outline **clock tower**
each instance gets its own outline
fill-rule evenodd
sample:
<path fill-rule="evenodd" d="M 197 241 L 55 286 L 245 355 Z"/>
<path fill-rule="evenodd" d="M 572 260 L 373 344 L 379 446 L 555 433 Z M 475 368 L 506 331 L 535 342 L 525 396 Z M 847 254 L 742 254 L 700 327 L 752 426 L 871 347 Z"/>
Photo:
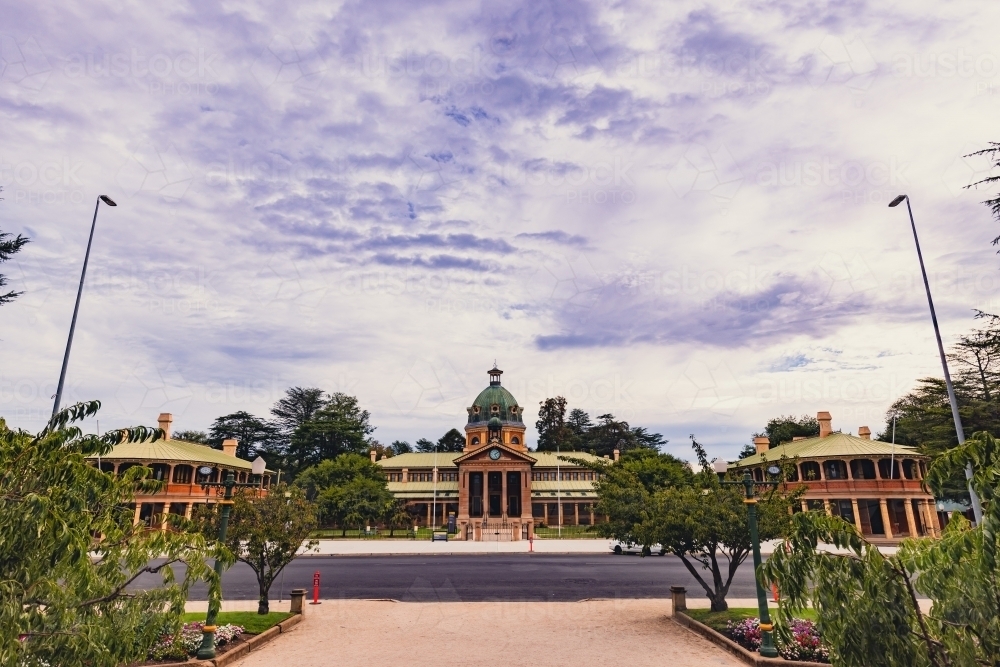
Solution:
<path fill-rule="evenodd" d="M 490 383 L 467 409 L 466 442 L 463 454 L 455 459 L 459 481 L 459 510 L 457 518 L 460 539 L 482 540 L 485 533 L 512 540 L 525 539 L 533 532 L 531 505 L 531 472 L 536 459 L 529 455 L 524 437 L 526 429 L 522 418 L 523 410 L 509 391 L 501 386 L 502 371 L 495 366 L 489 371 Z"/>

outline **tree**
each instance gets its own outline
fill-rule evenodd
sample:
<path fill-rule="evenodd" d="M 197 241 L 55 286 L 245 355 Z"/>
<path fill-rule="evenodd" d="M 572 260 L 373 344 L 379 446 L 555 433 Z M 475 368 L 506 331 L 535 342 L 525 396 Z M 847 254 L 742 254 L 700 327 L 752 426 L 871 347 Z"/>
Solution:
<path fill-rule="evenodd" d="M 298 475 L 295 481 L 295 485 L 303 489 L 308 500 L 314 500 L 320 492 L 331 487 L 342 486 L 355 479 L 362 478 L 378 481 L 385 482 L 385 476 L 380 466 L 371 462 L 370 458 L 352 453 L 347 453 L 332 459 L 328 459 L 308 468 Z"/>
<path fill-rule="evenodd" d="M 432 441 L 425 438 L 421 438 L 416 441 L 415 447 L 417 452 L 427 453 L 434 452 L 437 445 Z"/>
<path fill-rule="evenodd" d="M 781 416 L 768 421 L 763 433 L 754 433 L 752 437 L 766 436 L 769 440 L 769 447 L 776 447 L 783 443 L 790 442 L 796 437 L 814 437 L 819 435 L 819 424 L 815 417 L 804 415 L 798 418 L 791 416 Z M 756 454 L 755 450 L 750 455 Z"/>
<path fill-rule="evenodd" d="M 12 234 L 0 232 L 0 263 L 8 261 L 15 254 L 21 250 L 23 246 L 29 243 L 29 239 L 19 234 L 15 237 L 11 238 Z M 9 291 L 5 294 L 0 292 L 0 306 L 12 301 L 22 294 L 22 292 Z M 5 275 L 0 274 L 0 287 L 7 285 L 7 279 Z"/>
<path fill-rule="evenodd" d="M 585 435 L 585 447 L 598 456 L 613 455 L 614 449 L 623 452 L 637 448 L 658 449 L 660 443 L 665 442 L 660 434 L 648 434 L 645 429 L 641 429 L 642 441 L 627 422 L 615 420 L 614 415 L 610 414 L 603 414 L 598 417 L 598 423 L 590 428 Z"/>
<path fill-rule="evenodd" d="M 195 430 L 180 430 L 172 434 L 172 439 L 201 444 L 209 444 L 208 436 L 207 432 Z"/>
<path fill-rule="evenodd" d="M 306 499 L 301 489 L 282 484 L 272 488 L 266 497 L 254 497 L 246 491 L 235 494 L 225 545 L 235 556 L 237 560 L 246 564 L 253 570 L 257 579 L 259 592 L 258 615 L 269 613 L 268 593 L 275 579 L 296 556 L 301 548 L 311 550 L 319 543 L 315 540 L 305 541 L 317 526 L 317 506 Z M 203 532 L 209 536 L 217 535 L 220 513 L 214 505 L 205 507 L 200 516 Z"/>
<path fill-rule="evenodd" d="M 658 543 L 665 551 L 677 556 L 705 591 L 713 611 L 725 611 L 728 607 L 725 599 L 737 570 L 751 552 L 751 545 L 745 505 L 740 490 L 720 486 L 716 475 L 712 472 L 703 449 L 692 436 L 692 445 L 697 454 L 701 470 L 695 474 L 678 470 L 675 458 L 662 455 L 630 452 L 622 457 L 623 461 L 638 461 L 637 470 L 630 470 L 620 463 L 609 466 L 607 475 L 597 484 L 598 508 L 609 517 L 609 522 L 597 526 L 602 535 L 649 548 Z M 758 503 L 759 531 L 761 540 L 773 539 L 782 535 L 787 526 L 791 506 L 802 492 L 788 494 L 774 491 L 761 498 Z M 642 468 L 649 469 L 652 462 L 658 463 L 643 480 Z"/>
<path fill-rule="evenodd" d="M 141 661 L 163 634 L 178 630 L 191 584 L 207 580 L 210 596 L 219 596 L 219 581 L 205 559 L 211 556 L 232 563 L 228 550 L 209 543 L 201 534 L 172 525 L 169 531 L 148 531 L 143 524 L 133 525 L 132 501 L 136 492 L 151 493 L 162 487 L 146 467 L 136 466 L 117 476 L 99 471 L 88 459 L 108 453 L 116 443 L 156 440 L 164 434 L 158 429 L 136 427 L 109 431 L 100 436 L 84 434 L 74 423 L 96 414 L 101 403 L 93 401 L 64 408 L 38 435 L 8 428 L 0 418 L 0 629 L 0 665 L 87 665 L 93 667 L 115 667 Z M 130 586 L 143 574 L 160 575 L 163 586 L 135 591 Z M 173 566 L 184 565 L 182 579 L 175 579 Z"/>
<path fill-rule="evenodd" d="M 361 409 L 356 398 L 340 392 L 331 395 L 326 404 L 315 412 L 310 420 L 303 423 L 293 432 L 288 450 L 288 464 L 294 474 L 325 459 L 331 459 L 345 453 L 366 453 L 368 448 L 368 437 L 375 429 L 369 422 L 370 412 Z"/>
<path fill-rule="evenodd" d="M 573 408 L 569 413 L 566 423 L 571 433 L 570 439 L 571 443 L 570 448 L 574 450 L 588 450 L 587 441 L 588 433 L 593 426 L 589 414 L 583 410 L 578 408 Z"/>
<path fill-rule="evenodd" d="M 413 452 L 413 448 L 407 441 L 394 440 L 390 446 L 390 448 L 396 456 L 397 455 Z"/>
<path fill-rule="evenodd" d="M 540 408 L 535 425 L 539 435 L 537 447 L 537 451 L 571 451 L 575 449 L 577 444 L 575 434 L 565 421 L 567 402 L 563 396 L 557 396 L 540 402 Z"/>
<path fill-rule="evenodd" d="M 465 435 L 453 427 L 441 437 L 437 443 L 437 451 L 442 452 L 463 452 L 466 441 Z"/>
<path fill-rule="evenodd" d="M 348 526 L 355 526 L 360 530 L 367 526 L 375 524 L 388 513 L 396 498 L 388 491 L 385 479 L 375 480 L 364 477 L 357 477 L 342 485 L 326 488 L 319 493 L 317 499 L 322 515 L 326 521 L 339 526 L 345 535 Z"/>
<path fill-rule="evenodd" d="M 238 411 L 234 413 L 216 418 L 210 428 L 208 440 L 209 444 L 217 449 L 221 449 L 224 439 L 237 439 L 236 456 L 250 461 L 264 451 L 271 450 L 272 446 L 278 435 L 278 431 L 275 426 L 245 411 Z"/>
<path fill-rule="evenodd" d="M 753 456 L 757 453 L 755 445 L 749 444 L 745 444 L 737 456 L 737 461 Z"/>
<path fill-rule="evenodd" d="M 277 401 L 270 411 L 281 430 L 289 437 L 299 427 L 312 420 L 318 411 L 327 404 L 328 398 L 325 392 L 318 388 L 305 388 L 296 386 L 286 390 L 285 396 Z"/>
<path fill-rule="evenodd" d="M 384 519 L 390 530 L 390 537 L 394 536 L 394 531 L 399 528 L 408 527 L 412 522 L 412 518 L 407 509 L 406 502 L 400 499 L 395 499 L 389 506 L 386 512 Z"/>

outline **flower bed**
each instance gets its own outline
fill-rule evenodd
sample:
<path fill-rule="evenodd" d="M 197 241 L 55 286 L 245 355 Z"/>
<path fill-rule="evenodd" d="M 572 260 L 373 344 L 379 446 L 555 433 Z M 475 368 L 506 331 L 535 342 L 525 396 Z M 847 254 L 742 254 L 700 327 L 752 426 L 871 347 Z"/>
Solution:
<path fill-rule="evenodd" d="M 181 630 L 177 635 L 166 634 L 149 650 L 148 661 L 185 660 L 196 654 L 202 643 L 204 623 L 200 621 L 184 623 Z M 239 639 L 244 634 L 244 628 L 237 625 L 227 624 L 218 626 L 215 633 L 215 646 L 219 647 L 231 644 Z"/>
<path fill-rule="evenodd" d="M 821 635 L 815 623 L 809 620 L 795 618 L 792 622 L 792 642 L 784 643 L 775 634 L 776 646 L 779 654 L 784 659 L 825 663 L 829 663 L 829 648 L 823 643 Z M 748 650 L 758 651 L 761 643 L 761 634 L 758 617 L 742 619 L 741 621 L 728 621 L 724 634 Z"/>

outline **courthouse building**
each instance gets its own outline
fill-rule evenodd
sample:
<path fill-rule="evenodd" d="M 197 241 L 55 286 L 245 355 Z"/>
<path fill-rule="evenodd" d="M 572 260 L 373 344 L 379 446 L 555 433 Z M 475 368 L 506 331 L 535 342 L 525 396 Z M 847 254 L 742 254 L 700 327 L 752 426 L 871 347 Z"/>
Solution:
<path fill-rule="evenodd" d="M 914 448 L 871 439 L 870 429 L 866 426 L 859 427 L 857 436 L 832 431 L 830 412 L 818 412 L 817 419 L 821 430 L 818 437 L 800 438 L 770 449 L 768 438 L 759 436 L 753 440 L 758 452 L 729 466 L 738 471 L 749 469 L 758 482 L 770 477 L 765 469 L 784 460 L 791 464 L 791 473 L 786 480 L 786 488 L 806 487 L 801 510 L 822 510 L 854 524 L 864 536 L 890 540 L 913 536 L 940 536 L 940 526 L 933 496 L 923 487 L 929 457 L 919 454 Z"/>
<path fill-rule="evenodd" d="M 565 459 L 596 460 L 594 455 L 579 452 L 556 453 L 529 451 L 526 445 L 523 408 L 501 383 L 502 371 L 495 367 L 488 371 L 490 382 L 467 409 L 466 440 L 463 452 L 435 453 L 408 453 L 376 461 L 386 473 L 389 490 L 398 498 L 404 498 L 417 526 L 448 526 L 449 514 L 453 516 L 458 540 L 526 540 L 538 526 L 589 526 L 603 519 L 593 511 L 597 498 L 594 488 L 597 473 Z"/>

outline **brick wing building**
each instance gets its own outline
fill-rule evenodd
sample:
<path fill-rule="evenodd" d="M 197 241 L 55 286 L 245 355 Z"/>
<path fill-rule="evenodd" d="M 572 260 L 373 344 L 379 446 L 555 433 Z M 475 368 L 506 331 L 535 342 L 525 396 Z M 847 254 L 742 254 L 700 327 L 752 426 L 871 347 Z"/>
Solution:
<path fill-rule="evenodd" d="M 940 529 L 933 496 L 922 486 L 929 458 L 918 453 L 914 448 L 871 439 L 868 426 L 859 427 L 858 436 L 832 431 L 830 412 L 819 412 L 817 417 L 820 427 L 819 437 L 799 438 L 770 449 L 767 437 L 754 438 L 757 454 L 738 461 L 730 467 L 740 471 L 749 468 L 757 481 L 764 480 L 766 468 L 784 458 L 793 464 L 788 486 L 805 485 L 806 489 L 801 510 L 823 510 L 854 524 L 863 535 L 888 540 L 920 535 L 939 536 Z"/>
<path fill-rule="evenodd" d="M 559 456 L 551 452 L 530 452 L 526 446 L 523 410 L 511 393 L 501 385 L 502 371 L 495 367 L 489 371 L 490 383 L 467 409 L 466 442 L 462 453 L 409 453 L 377 461 L 385 471 L 390 491 L 397 497 L 405 500 L 417 525 L 439 527 L 447 524 L 449 514 L 454 516 L 458 540 L 526 540 L 537 526 L 592 525 L 603 518 L 593 512 L 597 498 L 594 487 L 596 473 L 563 457 L 594 461 L 595 455 L 570 451 Z"/>
<path fill-rule="evenodd" d="M 251 481 L 252 463 L 235 456 L 237 440 L 224 440 L 222 451 L 206 445 L 173 439 L 171 429 L 173 419 L 171 413 L 161 413 L 157 423 L 165 434 L 164 438 L 151 442 L 124 443 L 117 445 L 106 456 L 92 459 L 105 472 L 119 474 L 131 467 L 139 465 L 151 468 L 152 478 L 165 482 L 160 490 L 152 495 L 137 495 L 133 504 L 136 522 L 144 522 L 151 527 L 166 529 L 171 514 L 190 518 L 195 505 L 216 502 L 216 490 L 201 488 L 202 482 L 222 482 L 230 470 L 238 483 Z M 271 471 L 266 471 L 261 482 L 263 490 L 269 488 Z"/>

